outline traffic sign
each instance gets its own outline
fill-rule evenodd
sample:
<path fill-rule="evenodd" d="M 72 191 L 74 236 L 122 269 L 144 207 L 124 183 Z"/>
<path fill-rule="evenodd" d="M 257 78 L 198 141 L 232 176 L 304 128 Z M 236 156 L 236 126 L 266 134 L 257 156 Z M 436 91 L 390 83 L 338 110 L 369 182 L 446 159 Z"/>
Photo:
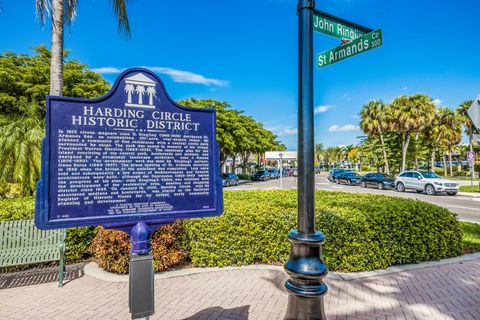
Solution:
<path fill-rule="evenodd" d="M 377 48 L 383 44 L 382 29 L 378 29 L 352 41 L 346 44 L 332 49 L 317 55 L 317 67 L 321 68 L 326 66 L 340 61 L 354 56 L 367 51 Z"/>
<path fill-rule="evenodd" d="M 475 158 L 475 152 L 471 151 L 470 152 L 469 150 L 468 155 L 467 157 L 469 162 L 474 162 Z"/>
<path fill-rule="evenodd" d="M 373 30 L 359 25 L 334 16 L 324 12 L 315 9 L 313 16 L 313 27 L 314 31 L 320 32 L 331 36 L 346 40 L 354 40 L 361 37 L 366 34 L 372 32 Z"/>
<path fill-rule="evenodd" d="M 478 96 L 474 101 L 470 107 L 467 112 L 477 130 L 480 131 L 480 96 Z"/>

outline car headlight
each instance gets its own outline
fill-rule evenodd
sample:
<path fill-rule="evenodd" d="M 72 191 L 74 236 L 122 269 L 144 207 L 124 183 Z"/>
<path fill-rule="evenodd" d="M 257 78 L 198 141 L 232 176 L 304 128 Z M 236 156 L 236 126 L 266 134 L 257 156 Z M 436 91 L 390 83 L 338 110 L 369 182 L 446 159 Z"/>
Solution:
<path fill-rule="evenodd" d="M 435 185 L 443 186 L 443 183 L 438 182 L 434 182 Z"/>

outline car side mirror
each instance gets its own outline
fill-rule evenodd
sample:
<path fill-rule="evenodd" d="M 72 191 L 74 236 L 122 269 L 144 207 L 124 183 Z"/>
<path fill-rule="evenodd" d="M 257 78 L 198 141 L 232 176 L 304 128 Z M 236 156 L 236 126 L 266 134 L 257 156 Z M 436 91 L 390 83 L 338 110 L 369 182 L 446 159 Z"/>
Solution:
<path fill-rule="evenodd" d="M 422 180 L 422 177 L 417 177 L 417 180 Z"/>

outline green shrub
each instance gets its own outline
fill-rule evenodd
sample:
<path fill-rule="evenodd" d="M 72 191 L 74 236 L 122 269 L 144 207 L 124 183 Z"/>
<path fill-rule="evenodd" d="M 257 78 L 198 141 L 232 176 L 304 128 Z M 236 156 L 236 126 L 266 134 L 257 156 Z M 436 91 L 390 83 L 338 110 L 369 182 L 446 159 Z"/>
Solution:
<path fill-rule="evenodd" d="M 251 176 L 247 174 L 239 174 L 237 175 L 240 180 L 251 180 Z"/>
<path fill-rule="evenodd" d="M 130 256 L 130 237 L 125 233 L 120 231 L 100 229 L 92 243 L 91 250 L 94 254 L 94 258 L 98 265 L 105 270 L 122 274 L 128 273 L 128 267 Z M 162 227 L 153 233 L 151 242 L 154 262 L 154 271 L 160 271 L 183 263 L 185 259 L 186 255 L 179 245 L 177 239 L 183 231 L 183 224 L 180 220 L 179 222 Z"/>
<path fill-rule="evenodd" d="M 454 214 L 445 209 L 426 203 L 413 200 L 374 195 L 351 194 L 334 192 L 318 192 L 316 199 L 316 214 L 317 228 L 325 233 L 324 256 L 330 270 L 357 271 L 383 268 L 396 264 L 413 263 L 460 255 L 462 249 L 462 232 Z M 185 224 L 186 237 L 184 243 L 185 248 L 189 251 L 192 263 L 197 266 L 213 266 L 244 265 L 254 263 L 283 263 L 288 257 L 290 246 L 286 236 L 290 230 L 296 228 L 296 191 L 246 191 L 242 192 L 225 192 L 225 211 L 220 217 L 187 220 Z"/>
<path fill-rule="evenodd" d="M 67 229 L 66 244 L 66 252 L 65 252 L 67 261 L 72 261 L 86 258 L 90 256 L 89 248 L 96 233 L 96 227 L 84 227 L 82 228 L 71 228 Z M 0 221 L 15 220 L 22 220 L 33 219 L 34 215 L 34 209 L 35 199 L 32 197 L 26 197 L 22 198 L 0 199 Z"/>

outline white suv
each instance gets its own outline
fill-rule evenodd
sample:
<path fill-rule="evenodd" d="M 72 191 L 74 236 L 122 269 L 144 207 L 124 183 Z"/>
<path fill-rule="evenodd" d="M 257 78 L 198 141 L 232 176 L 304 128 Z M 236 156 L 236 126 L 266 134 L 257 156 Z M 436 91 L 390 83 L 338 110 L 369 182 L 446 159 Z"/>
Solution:
<path fill-rule="evenodd" d="M 420 193 L 424 191 L 429 195 L 433 195 L 437 193 L 446 193 L 449 195 L 456 195 L 459 189 L 458 184 L 448 179 L 444 179 L 440 176 L 432 172 L 406 171 L 399 174 L 395 181 L 395 187 L 397 191 L 403 192 L 408 189 L 413 189 Z"/>

